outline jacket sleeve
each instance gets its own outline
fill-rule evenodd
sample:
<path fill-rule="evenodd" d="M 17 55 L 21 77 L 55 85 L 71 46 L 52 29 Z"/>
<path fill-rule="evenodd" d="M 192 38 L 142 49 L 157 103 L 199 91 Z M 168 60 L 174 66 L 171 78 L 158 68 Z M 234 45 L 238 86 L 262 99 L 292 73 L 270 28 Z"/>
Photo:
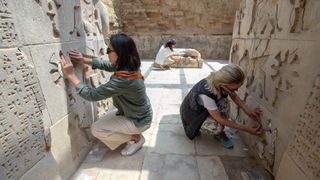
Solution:
<path fill-rule="evenodd" d="M 96 88 L 89 87 L 89 86 L 81 82 L 82 83 L 77 84 L 76 88 L 76 92 L 83 98 L 89 101 L 97 101 L 112 97 L 117 96 L 122 94 L 125 88 L 122 87 L 124 82 L 119 79 L 115 78 L 111 78 L 108 82 Z"/>
<path fill-rule="evenodd" d="M 115 70 L 115 66 L 113 65 L 108 61 L 104 59 L 103 60 L 99 60 L 99 58 L 98 57 L 94 57 L 92 61 L 92 68 L 95 69 L 106 70 L 104 71 L 114 72 Z"/>

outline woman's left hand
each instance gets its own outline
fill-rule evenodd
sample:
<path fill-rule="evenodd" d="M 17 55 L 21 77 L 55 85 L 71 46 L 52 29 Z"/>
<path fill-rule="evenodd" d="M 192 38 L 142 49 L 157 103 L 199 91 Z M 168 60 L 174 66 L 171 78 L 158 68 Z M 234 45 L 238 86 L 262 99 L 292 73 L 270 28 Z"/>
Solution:
<path fill-rule="evenodd" d="M 256 108 L 248 114 L 250 118 L 252 118 L 254 120 L 259 121 L 260 120 L 260 116 L 264 113 L 263 112 L 260 108 Z"/>

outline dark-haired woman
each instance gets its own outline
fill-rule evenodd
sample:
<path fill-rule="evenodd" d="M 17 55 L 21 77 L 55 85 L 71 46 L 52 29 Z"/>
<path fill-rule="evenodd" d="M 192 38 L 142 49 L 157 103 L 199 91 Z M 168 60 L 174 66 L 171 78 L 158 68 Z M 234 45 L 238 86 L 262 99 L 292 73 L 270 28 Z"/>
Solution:
<path fill-rule="evenodd" d="M 197 50 L 188 48 L 174 48 L 176 44 L 176 40 L 174 39 L 169 39 L 165 44 L 161 46 L 156 56 L 154 64 L 154 67 L 158 68 L 167 69 L 171 66 L 177 63 L 182 62 L 197 61 L 198 59 L 202 59 L 200 54 Z"/>
<path fill-rule="evenodd" d="M 173 49 L 176 44 L 176 40 L 174 39 L 169 39 L 165 44 L 161 46 L 156 56 L 155 62 L 154 63 L 154 67 L 161 68 L 167 68 L 176 61 L 180 60 L 179 59 L 174 57 L 172 59 L 171 57 L 173 54 Z"/>
<path fill-rule="evenodd" d="M 114 72 L 109 81 L 102 85 L 96 88 L 92 88 L 81 82 L 79 80 L 76 75 L 72 64 L 66 62 L 65 57 L 62 56 L 61 61 L 64 74 L 75 87 L 80 96 L 89 101 L 97 101 L 112 97 L 114 106 L 118 109 L 109 112 L 95 123 L 93 123 L 91 128 L 92 134 L 106 145 L 112 150 L 114 150 L 122 144 L 127 143 L 126 147 L 120 153 L 125 156 L 132 155 L 142 147 L 145 141 L 142 132 L 149 128 L 152 118 L 152 110 L 151 105 L 147 96 L 143 77 L 141 74 L 140 69 L 141 61 L 135 44 L 132 38 L 123 33 L 111 35 L 107 51 L 109 61 L 103 59 L 102 61 L 95 57 L 91 58 L 84 57 L 81 53 L 76 50 L 71 50 L 69 53 L 72 61 L 74 62 L 87 64 L 92 66 L 93 69 L 99 69 Z"/>

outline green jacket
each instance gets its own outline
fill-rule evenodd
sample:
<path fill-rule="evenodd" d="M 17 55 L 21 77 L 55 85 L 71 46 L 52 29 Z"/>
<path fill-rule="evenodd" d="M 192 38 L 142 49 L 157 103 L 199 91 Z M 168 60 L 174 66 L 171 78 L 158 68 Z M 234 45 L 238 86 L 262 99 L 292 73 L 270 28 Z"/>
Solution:
<path fill-rule="evenodd" d="M 143 78 L 134 78 L 119 76 L 111 76 L 110 80 L 104 84 L 99 86 L 100 87 L 93 88 L 81 82 L 82 83 L 77 84 L 76 89 L 77 92 L 80 96 L 89 101 L 97 101 L 112 97 L 114 106 L 118 109 L 120 114 L 132 120 L 137 127 L 141 127 L 147 124 L 150 124 L 152 119 L 152 108 L 148 97 L 146 94 L 146 90 Z M 92 65 L 92 69 L 98 69 L 105 70 L 111 72 L 115 71 L 115 67 L 106 60 L 101 61 L 97 58 L 93 58 Z"/>

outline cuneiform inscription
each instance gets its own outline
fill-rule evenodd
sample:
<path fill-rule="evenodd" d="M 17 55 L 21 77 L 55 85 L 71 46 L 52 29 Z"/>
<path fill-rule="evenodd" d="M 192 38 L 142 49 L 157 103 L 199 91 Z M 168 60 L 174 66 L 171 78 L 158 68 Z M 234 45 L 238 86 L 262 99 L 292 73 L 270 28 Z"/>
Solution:
<path fill-rule="evenodd" d="M 289 147 L 289 152 L 291 156 L 299 167 L 313 176 L 311 179 L 320 179 L 320 74 L 318 74 L 312 90 L 306 104 L 305 103 L 304 111 L 300 114 L 297 126 L 293 140 Z"/>
<path fill-rule="evenodd" d="M 9 11 L 7 1 L 5 0 L 0 0 L 0 47 L 11 46 L 18 42 L 18 37 L 17 33 L 15 29 L 15 26 L 12 19 L 12 13 Z"/>
<path fill-rule="evenodd" d="M 22 50 L 16 48 L 0 52 L 0 72 L 1 76 L 0 81 L 0 145 L 1 149 L 0 158 L 0 169 L 2 169 L 6 172 L 0 174 L 0 179 L 17 179 L 43 157 L 44 145 L 44 132 L 42 116 L 42 111 L 44 108 L 44 101 L 39 83 L 33 65 Z"/>

